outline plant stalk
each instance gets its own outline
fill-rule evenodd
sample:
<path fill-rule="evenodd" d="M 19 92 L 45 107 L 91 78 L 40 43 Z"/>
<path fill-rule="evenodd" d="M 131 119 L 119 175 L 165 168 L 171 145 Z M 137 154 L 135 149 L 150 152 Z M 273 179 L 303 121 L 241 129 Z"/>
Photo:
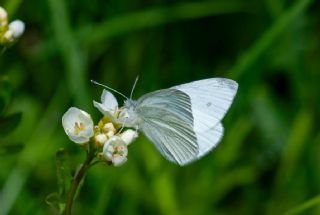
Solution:
<path fill-rule="evenodd" d="M 91 167 L 91 163 L 94 158 L 94 153 L 91 153 L 89 152 L 85 161 L 82 165 L 80 169 L 76 173 L 73 180 L 67 196 L 65 209 L 64 210 L 62 214 L 65 215 L 71 215 L 73 203 L 74 202 L 75 194 L 76 194 L 80 184 L 82 180 L 86 174 L 88 169 Z"/>

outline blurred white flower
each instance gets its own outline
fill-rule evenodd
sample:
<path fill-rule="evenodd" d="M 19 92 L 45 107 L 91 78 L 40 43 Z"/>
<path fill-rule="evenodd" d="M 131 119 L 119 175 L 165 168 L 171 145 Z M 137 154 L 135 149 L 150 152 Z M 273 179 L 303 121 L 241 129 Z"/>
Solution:
<path fill-rule="evenodd" d="M 0 6 L 0 28 L 7 25 L 8 24 L 7 13 L 5 9 Z"/>
<path fill-rule="evenodd" d="M 10 29 L 7 31 L 12 31 L 13 39 L 17 39 L 23 34 L 25 29 L 25 25 L 24 22 L 23 22 L 19 20 L 15 20 L 10 23 L 8 27 Z"/>
<path fill-rule="evenodd" d="M 13 30 L 12 32 L 9 28 L 3 35 L 3 37 L 5 41 L 5 43 L 10 43 L 14 42 L 15 39 L 13 35 L 14 35 Z"/>
<path fill-rule="evenodd" d="M 113 136 L 106 142 L 103 148 L 103 152 L 102 153 L 105 158 L 107 160 L 112 162 L 114 166 L 120 166 L 124 164 L 127 160 L 128 151 L 127 146 L 127 145 L 121 138 L 117 136 Z"/>
<path fill-rule="evenodd" d="M 129 129 L 120 134 L 120 138 L 128 145 L 135 140 L 138 136 L 138 132 L 131 129 Z"/>
<path fill-rule="evenodd" d="M 93 122 L 89 114 L 77 108 L 73 107 L 71 107 L 63 116 L 62 118 L 62 122 L 64 129 L 66 133 L 72 141 L 76 143 L 81 144 L 87 143 L 94 134 L 93 126 L 94 128 Z"/>
<path fill-rule="evenodd" d="M 101 103 L 99 103 L 95 101 L 93 102 L 95 107 L 105 116 L 106 116 L 112 120 L 113 122 L 116 121 L 118 109 L 118 103 L 116 99 L 113 94 L 108 91 L 104 89 L 102 94 L 101 97 Z"/>
<path fill-rule="evenodd" d="M 20 38 L 22 34 L 23 34 L 25 29 L 25 25 L 22 21 L 18 20 L 16 20 L 12 22 L 8 25 L 8 21 L 7 20 L 5 11 L 0 6 L 0 43 L 4 44 L 5 45 L 9 45 L 15 42 L 19 38 Z"/>

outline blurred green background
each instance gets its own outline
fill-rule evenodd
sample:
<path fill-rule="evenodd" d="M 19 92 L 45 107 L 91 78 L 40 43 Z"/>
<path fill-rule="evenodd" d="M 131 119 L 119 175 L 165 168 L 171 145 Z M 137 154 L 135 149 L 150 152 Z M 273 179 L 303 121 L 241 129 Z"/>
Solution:
<path fill-rule="evenodd" d="M 129 160 L 124 166 L 119 168 L 97 165 L 90 170 L 74 207 L 74 214 L 163 214 L 167 215 L 238 214 L 283 214 L 288 211 L 297 212 L 305 208 L 301 214 L 320 214 L 320 125 L 320 1 L 304 0 L 266 0 L 260 1 L 238 0 L 189 1 L 95 0 L 27 0 L 1 0 L 1 4 L 8 12 L 11 19 L 22 19 L 26 24 L 26 31 L 19 42 L 6 51 L 0 58 L 0 79 L 8 81 L 12 89 L 12 97 L 3 115 L 22 112 L 22 120 L 18 127 L 7 135 L 1 133 L 0 145 L 23 143 L 23 149 L 15 153 L 7 153 L 2 149 L 0 157 L 0 214 L 54 214 L 54 210 L 45 203 L 46 196 L 57 190 L 55 154 L 60 147 L 67 148 L 73 168 L 84 160 L 84 152 L 69 140 L 62 130 L 61 117 L 69 107 L 76 106 L 90 113 L 97 122 L 102 115 L 92 106 L 92 100 L 99 100 L 102 89 L 90 83 L 91 78 L 129 95 L 135 76 L 141 76 L 134 95 L 135 99 L 148 92 L 195 80 L 213 77 L 224 77 L 236 80 L 239 84 L 239 90 L 233 105 L 223 121 L 225 128 L 225 135 L 219 146 L 204 158 L 186 167 L 180 167 L 166 161 L 142 135 L 129 148 Z"/>

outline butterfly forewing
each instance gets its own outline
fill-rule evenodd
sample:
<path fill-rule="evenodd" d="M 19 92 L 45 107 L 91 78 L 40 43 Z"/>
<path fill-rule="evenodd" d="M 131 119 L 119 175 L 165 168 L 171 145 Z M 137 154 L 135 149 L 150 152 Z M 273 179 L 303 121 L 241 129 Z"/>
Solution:
<path fill-rule="evenodd" d="M 177 89 L 187 94 L 190 98 L 192 106 L 192 112 L 194 119 L 194 129 L 196 132 L 200 131 L 204 131 L 210 129 L 219 123 L 222 119 L 232 103 L 232 102 L 237 91 L 238 85 L 235 81 L 229 79 L 221 78 L 213 78 L 209 79 L 201 80 L 173 87 L 173 89 Z"/>
<path fill-rule="evenodd" d="M 190 97 L 184 92 L 174 89 L 166 89 L 153 92 L 145 95 L 138 100 L 138 104 L 136 108 L 136 112 L 140 119 L 139 128 L 155 145 L 162 154 L 165 157 L 169 160 L 180 165 L 184 165 L 196 159 L 199 151 L 196 134 L 193 129 L 194 125 L 194 121 L 192 113 Z"/>

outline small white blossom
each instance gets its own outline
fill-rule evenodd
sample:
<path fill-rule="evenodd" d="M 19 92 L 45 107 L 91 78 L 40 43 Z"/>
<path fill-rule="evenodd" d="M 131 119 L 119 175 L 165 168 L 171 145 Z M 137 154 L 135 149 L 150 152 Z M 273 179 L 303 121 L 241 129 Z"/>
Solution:
<path fill-rule="evenodd" d="M 138 136 L 138 132 L 135 131 L 131 129 L 129 129 L 120 134 L 121 139 L 128 145 L 135 140 Z"/>
<path fill-rule="evenodd" d="M 25 29 L 25 25 L 22 21 L 18 20 L 14 20 L 16 21 L 11 22 L 8 27 L 9 27 L 9 30 L 7 31 L 12 31 L 13 37 L 13 39 L 17 39 L 23 34 Z"/>
<path fill-rule="evenodd" d="M 99 103 L 95 101 L 93 102 L 95 107 L 105 116 L 106 116 L 112 120 L 113 121 L 115 121 L 118 110 L 118 103 L 116 99 L 113 94 L 106 90 L 103 90 L 103 92 L 101 96 L 101 102 L 103 103 Z"/>
<path fill-rule="evenodd" d="M 63 115 L 62 120 L 62 122 L 64 129 L 66 133 L 72 141 L 79 144 L 83 144 L 88 142 L 90 138 L 94 135 L 94 132 L 93 127 L 94 127 L 93 122 L 89 114 L 77 108 L 73 107 L 72 107 Z"/>
<path fill-rule="evenodd" d="M 114 166 L 120 166 L 126 162 L 128 153 L 127 145 L 121 138 L 117 136 L 113 136 L 106 142 L 103 148 L 103 155 L 107 160 L 112 162 Z"/>

